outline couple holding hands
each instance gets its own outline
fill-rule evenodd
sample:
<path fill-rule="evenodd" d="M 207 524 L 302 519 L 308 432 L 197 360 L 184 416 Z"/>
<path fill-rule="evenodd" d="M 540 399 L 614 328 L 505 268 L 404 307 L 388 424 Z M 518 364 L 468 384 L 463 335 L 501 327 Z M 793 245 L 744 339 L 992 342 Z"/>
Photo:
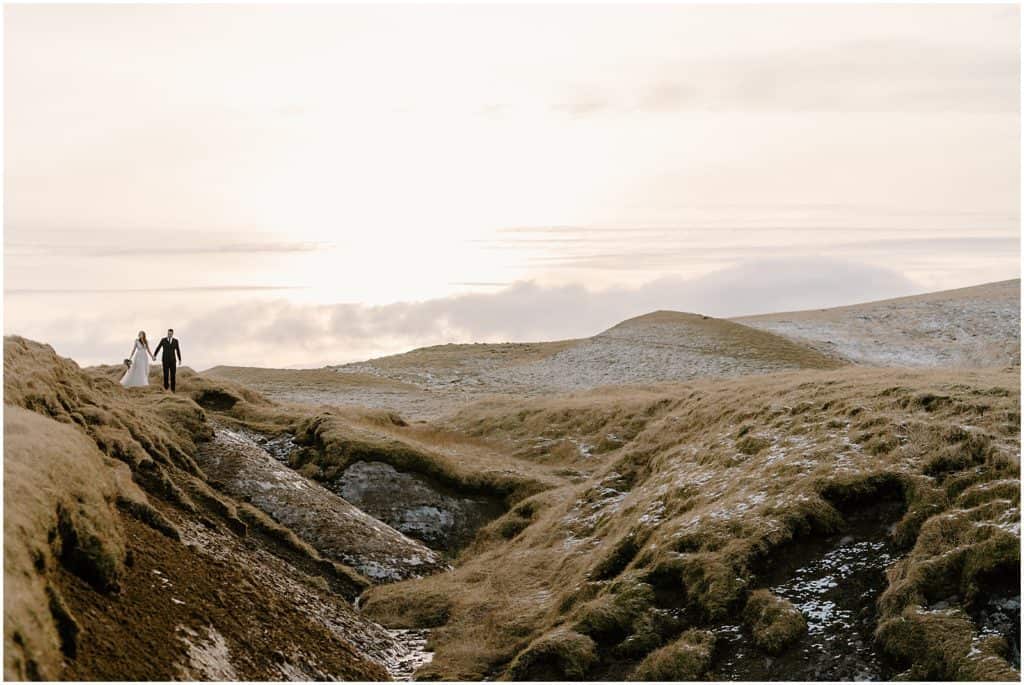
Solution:
<path fill-rule="evenodd" d="M 134 342 L 130 358 L 125 360 L 128 367 L 120 381 L 121 385 L 125 387 L 140 387 L 148 385 L 148 381 L 150 360 L 155 361 L 157 353 L 162 351 L 163 383 L 164 389 L 175 391 L 176 366 L 181 363 L 181 355 L 179 342 L 174 336 L 174 329 L 168 329 L 167 336 L 160 341 L 155 351 L 150 352 L 148 342 L 144 331 L 140 331 Z"/>

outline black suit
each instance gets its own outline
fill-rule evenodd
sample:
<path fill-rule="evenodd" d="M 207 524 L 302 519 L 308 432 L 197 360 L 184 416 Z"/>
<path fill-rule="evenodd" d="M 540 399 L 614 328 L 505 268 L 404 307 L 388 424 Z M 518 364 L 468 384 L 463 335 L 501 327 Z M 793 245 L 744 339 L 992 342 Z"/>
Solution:
<path fill-rule="evenodd" d="M 175 390 L 175 380 L 177 363 L 181 361 L 181 356 L 179 343 L 177 339 L 173 338 L 169 340 L 166 337 L 161 340 L 153 354 L 154 356 L 162 350 L 163 381 L 163 385 L 166 390 L 168 386 L 173 393 Z"/>

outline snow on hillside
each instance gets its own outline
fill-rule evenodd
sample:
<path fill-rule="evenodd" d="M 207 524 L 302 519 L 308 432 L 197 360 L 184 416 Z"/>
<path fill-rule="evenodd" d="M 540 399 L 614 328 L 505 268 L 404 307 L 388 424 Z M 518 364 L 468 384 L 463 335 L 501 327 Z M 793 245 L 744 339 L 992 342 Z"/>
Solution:
<path fill-rule="evenodd" d="M 968 367 L 1011 366 L 1020 364 L 1020 279 L 961 289 L 837 308 L 764 315 L 735 319 L 745 325 L 772 332 L 812 346 L 825 353 L 839 355 L 857 363 L 887 366 L 923 367 Z"/>

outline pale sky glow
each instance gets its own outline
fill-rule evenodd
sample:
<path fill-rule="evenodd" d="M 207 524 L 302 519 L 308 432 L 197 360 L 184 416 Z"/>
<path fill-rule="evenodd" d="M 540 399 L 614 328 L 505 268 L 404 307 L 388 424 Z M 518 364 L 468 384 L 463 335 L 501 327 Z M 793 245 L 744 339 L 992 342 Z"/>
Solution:
<path fill-rule="evenodd" d="M 748 273 L 772 282 L 770 260 L 814 281 L 822 273 L 843 274 L 847 280 L 815 285 L 815 307 L 1019 277 L 1019 9 L 1010 5 L 684 6 L 33 5 L 5 7 L 5 331 L 45 340 L 82 363 L 117 362 L 137 331 L 179 330 L 187 363 L 200 369 L 218 362 L 270 366 L 334 363 L 446 341 L 523 339 L 591 334 L 642 307 L 699 309 L 719 316 L 786 309 L 800 284 L 702 300 L 691 297 L 725 273 Z M 462 314 L 477 305 L 495 316 L 479 326 Z M 559 314 L 548 319 L 512 303 L 520 298 Z"/>

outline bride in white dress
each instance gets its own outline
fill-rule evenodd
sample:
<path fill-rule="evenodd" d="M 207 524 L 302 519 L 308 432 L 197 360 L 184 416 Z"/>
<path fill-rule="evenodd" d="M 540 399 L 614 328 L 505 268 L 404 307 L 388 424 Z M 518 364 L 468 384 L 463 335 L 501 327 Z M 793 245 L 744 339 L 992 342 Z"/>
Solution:
<path fill-rule="evenodd" d="M 130 365 L 119 382 L 125 387 L 140 387 L 148 385 L 149 370 L 151 354 L 145 332 L 140 330 L 137 338 L 134 342 L 130 358 Z"/>

